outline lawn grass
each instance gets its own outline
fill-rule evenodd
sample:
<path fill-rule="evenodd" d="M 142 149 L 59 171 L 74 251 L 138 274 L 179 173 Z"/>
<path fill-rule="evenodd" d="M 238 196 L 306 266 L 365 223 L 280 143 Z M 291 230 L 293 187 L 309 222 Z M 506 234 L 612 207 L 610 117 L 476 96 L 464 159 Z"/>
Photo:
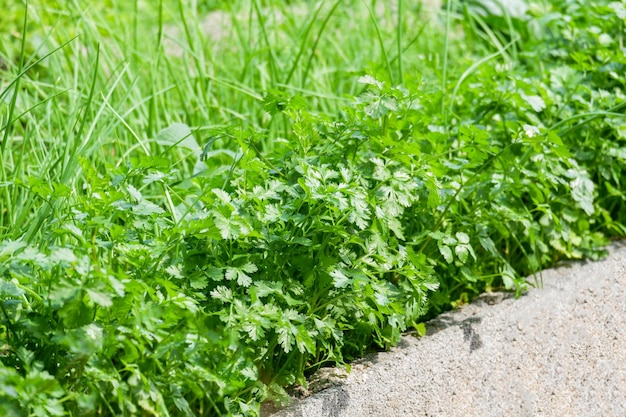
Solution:
<path fill-rule="evenodd" d="M 600 256 L 608 239 L 624 236 L 624 106 L 623 7 L 617 2 L 533 1 L 526 15 L 480 7 L 481 1 L 455 2 L 431 11 L 412 2 L 235 0 L 227 2 L 164 0 L 157 2 L 35 0 L 25 3 L 0 0 L 3 42 L 0 46 L 0 257 L 2 308 L 0 351 L 0 411 L 5 415 L 257 415 L 261 401 L 285 401 L 285 387 L 306 383 L 306 376 L 323 365 L 345 365 L 368 350 L 392 347 L 407 328 L 423 329 L 423 320 L 468 301 L 484 291 L 505 290 L 521 294 L 530 285 L 525 278 L 562 259 Z"/>

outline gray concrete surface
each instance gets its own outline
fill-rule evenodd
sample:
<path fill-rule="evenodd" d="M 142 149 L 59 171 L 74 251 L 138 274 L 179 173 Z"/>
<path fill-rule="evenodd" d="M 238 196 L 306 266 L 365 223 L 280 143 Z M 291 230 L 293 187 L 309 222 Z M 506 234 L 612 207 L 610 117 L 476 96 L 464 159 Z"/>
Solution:
<path fill-rule="evenodd" d="M 626 246 L 614 243 L 607 258 L 598 262 L 577 262 L 543 272 L 544 288 L 532 290 L 518 300 L 502 294 L 486 294 L 473 303 L 457 311 L 446 314 L 428 323 L 427 336 L 420 338 L 410 335 L 404 336 L 399 346 L 391 351 L 374 355 L 353 365 L 351 373 L 342 378 L 323 376 L 331 386 L 276 413 L 273 417 L 385 416 L 577 416 L 626 416 Z"/>

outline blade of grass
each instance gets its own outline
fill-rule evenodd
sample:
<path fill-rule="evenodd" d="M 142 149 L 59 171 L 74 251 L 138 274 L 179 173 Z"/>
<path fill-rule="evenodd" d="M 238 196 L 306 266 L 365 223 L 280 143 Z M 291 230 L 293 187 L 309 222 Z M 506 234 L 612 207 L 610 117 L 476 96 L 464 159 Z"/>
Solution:
<path fill-rule="evenodd" d="M 473 64 L 466 70 L 463 73 L 457 82 L 450 96 L 448 109 L 447 114 L 453 113 L 454 101 L 459 89 L 465 80 L 470 76 L 481 66 L 487 62 L 497 57 L 502 55 L 504 51 L 513 45 L 517 40 L 514 39 L 506 45 L 500 50 L 481 59 L 477 61 Z"/>
<path fill-rule="evenodd" d="M 389 59 L 388 59 L 386 50 L 380 29 L 377 23 L 377 20 L 372 11 L 370 7 L 364 4 L 367 9 L 377 37 L 382 57 L 383 63 L 388 73 L 389 78 L 392 85 L 395 84 L 393 75 Z"/>
<path fill-rule="evenodd" d="M 303 36 L 295 58 L 286 78 L 282 84 L 289 84 L 290 81 L 297 67 L 304 52 L 305 46 L 308 39 L 310 33 L 324 4 L 325 3 L 320 3 L 313 14 L 305 28 Z M 315 47 L 312 49 L 315 50 Z"/>
<path fill-rule="evenodd" d="M 302 77 L 301 83 L 301 87 L 304 88 L 306 80 L 307 80 L 318 45 L 324 31 L 328 23 L 338 7 L 342 0 L 337 0 L 334 4 L 328 13 L 325 19 L 323 20 L 314 42 L 311 49 L 311 52 L 308 58 Z M 319 8 L 321 10 L 321 4 Z M 284 83 L 287 84 L 287 82 Z"/>
<path fill-rule="evenodd" d="M 402 21 L 403 13 L 403 0 L 398 0 L 397 11 L 397 24 L 396 22 L 397 30 L 396 38 L 397 42 L 397 54 L 398 64 L 399 82 L 402 86 L 404 83 L 404 78 L 403 59 L 402 55 L 403 55 L 402 41 L 403 33 L 403 19 Z"/>
<path fill-rule="evenodd" d="M 392 64 L 401 57 L 401 55 L 405 53 L 415 44 L 422 34 L 426 28 L 428 23 L 424 22 L 420 27 L 416 35 L 402 48 L 401 52 L 402 53 L 395 56 L 390 60 L 390 64 Z"/>
<path fill-rule="evenodd" d="M 550 130 L 555 130 L 564 124 L 577 119 L 584 118 L 586 119 L 569 128 L 563 131 L 559 132 L 559 136 L 563 137 L 567 135 L 573 131 L 598 118 L 604 116 L 608 116 L 625 117 L 624 113 L 618 113 L 617 111 L 622 109 L 622 108 L 626 107 L 626 102 L 623 102 L 610 108 L 605 111 L 583 113 L 577 114 L 562 120 L 550 126 Z"/>
<path fill-rule="evenodd" d="M 126 129 L 136 141 L 139 146 L 144 152 L 148 156 L 152 155 L 151 154 L 150 150 L 144 142 L 134 130 L 122 116 L 117 112 L 104 95 L 102 95 L 102 99 L 104 104 Z"/>
<path fill-rule="evenodd" d="M 272 44 L 269 39 L 266 26 L 266 21 L 262 12 L 259 5 L 258 0 L 254 0 L 252 4 L 256 13 L 257 17 L 260 27 L 262 36 L 266 45 L 269 55 L 270 79 L 270 86 L 273 88 L 278 81 L 277 60 Z"/>
<path fill-rule="evenodd" d="M 88 130 L 85 134 L 81 144 L 79 145 L 78 149 L 77 154 L 83 154 L 86 150 L 86 148 L 95 132 L 98 126 L 103 114 L 106 107 L 106 104 L 110 99 L 117 86 L 121 81 L 123 77 L 126 73 L 128 69 L 128 65 L 125 65 L 118 76 L 113 82 L 107 94 L 104 98 L 103 102 L 100 106 L 90 125 Z M 89 94 L 95 94 L 91 90 Z"/>
<path fill-rule="evenodd" d="M 447 130 L 448 122 L 448 115 L 446 111 L 445 104 L 445 98 L 447 87 L 448 59 L 449 48 L 450 38 L 451 22 L 452 0 L 448 0 L 446 10 L 446 23 L 444 40 L 443 63 L 441 83 L 441 90 L 443 95 L 442 99 L 441 108 L 441 112 L 443 116 L 444 124 Z"/>
<path fill-rule="evenodd" d="M 205 71 L 203 67 L 202 56 L 202 48 L 197 48 L 194 37 L 192 37 L 190 27 L 184 7 L 183 0 L 178 0 L 178 7 L 180 19 L 183 26 L 189 49 L 190 55 L 192 58 L 197 74 L 197 78 L 200 84 L 199 93 L 206 108 L 212 107 L 208 95 L 209 87 L 208 83 L 203 83 Z"/>
<path fill-rule="evenodd" d="M 22 26 L 22 32 L 19 58 L 18 61 L 18 75 L 15 79 L 14 92 L 9 105 L 7 123 L 2 128 L 4 131 L 3 137 L 0 146 L 0 155 L 4 155 L 11 129 L 13 116 L 17 102 L 17 98 L 19 94 L 19 88 L 22 76 L 21 74 L 23 69 L 25 53 L 26 37 L 26 32 L 28 21 L 28 1 L 25 1 L 24 5 L 25 9 L 24 18 Z M 5 179 L 5 174 L 4 159 L 0 157 L 2 174 L 2 179 Z M 0 93 L 0 99 L 3 97 L 5 92 L 12 86 L 10 83 L 3 93 Z"/>
<path fill-rule="evenodd" d="M 503 57 L 509 62 L 517 61 L 516 44 L 510 45 L 513 52 L 512 57 L 505 53 L 506 49 L 502 42 L 485 21 L 482 17 L 477 14 L 472 12 L 467 6 L 465 6 L 466 12 L 466 16 L 476 22 L 484 32 L 490 42 L 497 50 L 501 52 Z M 509 23 L 509 27 L 511 31 L 511 36 L 517 40 L 519 40 L 519 35 L 515 34 L 510 19 L 510 17 L 503 8 L 502 8 Z"/>

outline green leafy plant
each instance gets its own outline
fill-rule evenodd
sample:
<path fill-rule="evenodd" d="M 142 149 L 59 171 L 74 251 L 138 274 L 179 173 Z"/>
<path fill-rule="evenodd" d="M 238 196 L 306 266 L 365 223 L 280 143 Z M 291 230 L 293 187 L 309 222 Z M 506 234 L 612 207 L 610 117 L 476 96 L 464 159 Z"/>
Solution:
<path fill-rule="evenodd" d="M 0 185 L 0 414 L 33 416 L 178 415 L 258 415 L 262 401 L 286 402 L 288 387 L 307 384 L 307 377 L 322 366 L 344 366 L 371 349 L 388 349 L 411 327 L 424 333 L 424 320 L 467 302 L 484 291 L 502 290 L 522 294 L 531 285 L 541 285 L 540 271 L 563 259 L 601 256 L 608 239 L 624 236 L 624 192 L 623 44 L 624 4 L 617 2 L 552 1 L 514 10 L 486 7 L 493 2 L 469 2 L 446 17 L 446 38 L 426 25 L 413 34 L 418 14 L 400 1 L 398 8 L 354 7 L 355 1 L 312 5 L 231 1 L 222 11 L 231 31 L 212 46 L 200 35 L 199 7 L 216 8 L 213 2 L 197 5 L 163 0 L 155 10 L 140 1 L 103 14 L 99 4 L 62 14 L 58 2 L 25 16 L 12 7 L 12 27 L 28 23 L 0 52 L 0 133 L 3 137 Z M 165 51 L 167 21 L 182 25 L 179 55 Z M 61 15 L 64 21 L 81 23 L 78 28 L 49 27 L 50 20 Z M 138 33 L 155 40 L 154 48 L 139 48 Z M 139 23 L 144 10 L 156 28 Z"/>

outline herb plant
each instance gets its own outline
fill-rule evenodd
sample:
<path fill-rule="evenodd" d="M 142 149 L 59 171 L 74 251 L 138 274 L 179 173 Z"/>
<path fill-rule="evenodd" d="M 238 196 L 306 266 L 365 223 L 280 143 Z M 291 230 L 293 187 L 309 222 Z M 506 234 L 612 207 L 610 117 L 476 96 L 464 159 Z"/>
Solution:
<path fill-rule="evenodd" d="M 505 290 L 520 295 L 531 285 L 541 285 L 541 270 L 563 259 L 600 257 L 607 240 L 625 235 L 624 151 L 624 2 L 565 0 L 524 3 L 495 9 L 478 0 L 445 6 L 431 25 L 421 22 L 422 12 L 399 0 L 395 9 L 372 2 L 287 3 L 270 1 L 192 2 L 162 0 L 157 7 L 146 2 L 58 2 L 7 7 L 5 41 L 0 50 L 0 414 L 8 416 L 258 415 L 262 401 L 287 402 L 287 388 L 307 384 L 306 376 L 323 366 L 345 366 L 369 350 L 390 348 L 410 328 L 423 333 L 426 319 L 467 302 L 484 291 Z M 230 32 L 201 35 L 201 13 L 216 9 Z M 168 53 L 173 40 L 180 50 Z"/>

